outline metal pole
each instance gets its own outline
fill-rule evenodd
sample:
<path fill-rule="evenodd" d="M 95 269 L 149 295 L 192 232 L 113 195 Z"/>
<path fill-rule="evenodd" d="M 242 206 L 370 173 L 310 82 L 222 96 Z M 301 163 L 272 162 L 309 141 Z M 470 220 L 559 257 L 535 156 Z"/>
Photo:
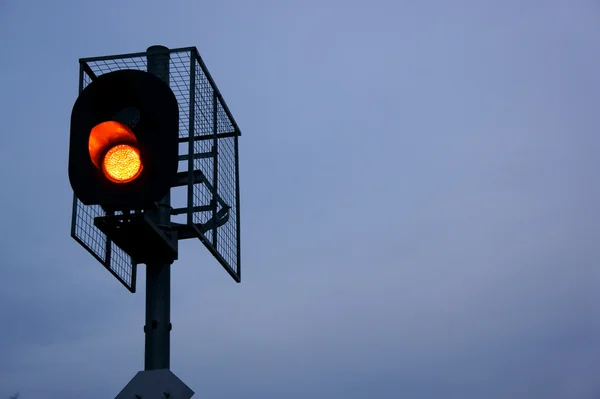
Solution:
<path fill-rule="evenodd" d="M 171 328 L 170 317 L 170 273 L 171 264 L 153 263 L 148 263 L 146 277 L 146 297 L 145 338 L 145 370 L 170 369 L 170 332 Z M 147 49 L 147 68 L 149 72 L 155 74 L 169 85 L 169 49 L 163 46 L 152 46 Z M 168 228 L 170 224 L 170 192 L 157 204 L 157 209 L 148 213 L 157 225 Z"/>

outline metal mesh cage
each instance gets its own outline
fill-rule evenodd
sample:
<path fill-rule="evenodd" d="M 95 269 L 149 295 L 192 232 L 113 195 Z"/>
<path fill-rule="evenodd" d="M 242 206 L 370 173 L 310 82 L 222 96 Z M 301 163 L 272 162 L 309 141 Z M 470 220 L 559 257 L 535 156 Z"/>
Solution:
<path fill-rule="evenodd" d="M 182 171 L 180 162 L 179 175 L 187 175 L 187 187 L 186 208 L 173 212 L 187 214 L 187 225 L 193 226 L 198 237 L 232 277 L 239 282 L 241 277 L 240 256 L 238 136 L 242 134 L 195 47 L 170 50 L 170 71 L 169 84 L 177 99 L 179 108 L 179 126 L 180 158 L 187 159 L 186 168 Z M 106 215 L 101 206 L 86 206 L 74 197 L 72 228 L 72 236 L 110 271 L 120 281 L 131 291 L 135 293 L 136 265 L 126 253 L 108 239 L 94 224 L 94 218 Z M 100 75 L 122 69 L 147 70 L 146 52 L 123 55 L 80 59 L 80 91 Z"/>

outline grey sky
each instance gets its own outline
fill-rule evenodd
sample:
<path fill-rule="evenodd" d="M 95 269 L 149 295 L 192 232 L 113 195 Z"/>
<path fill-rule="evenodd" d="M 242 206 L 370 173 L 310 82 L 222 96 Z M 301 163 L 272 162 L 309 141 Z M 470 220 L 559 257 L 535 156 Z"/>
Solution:
<path fill-rule="evenodd" d="M 202 1 L 177 2 L 141 1 L 2 1 L 0 5 L 0 106 L 3 144 L 0 148 L 0 179 L 3 183 L 0 277 L 0 398 L 21 390 L 22 399 L 112 398 L 143 365 L 144 269 L 140 270 L 137 295 L 130 294 L 69 237 L 71 192 L 66 173 L 70 111 L 77 94 L 78 58 L 146 50 L 149 45 L 197 46 L 243 132 L 241 149 L 243 283 L 237 286 L 199 243 L 183 243 L 173 273 L 172 370 L 202 398 L 431 398 L 592 399 L 600 397 L 600 266 L 599 160 L 600 90 L 600 3 L 591 0 L 549 1 Z"/>

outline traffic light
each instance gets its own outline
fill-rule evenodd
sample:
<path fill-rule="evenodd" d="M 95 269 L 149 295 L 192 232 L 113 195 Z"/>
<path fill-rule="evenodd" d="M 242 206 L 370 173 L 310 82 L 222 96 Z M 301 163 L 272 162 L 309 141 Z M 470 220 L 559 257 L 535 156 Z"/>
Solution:
<path fill-rule="evenodd" d="M 176 177 L 178 165 L 178 143 L 179 115 L 177 99 L 167 84 L 151 73 L 138 70 L 121 70 L 99 76 L 81 92 L 72 109 L 69 158 L 69 180 L 76 196 L 85 205 L 100 205 L 107 209 L 141 209 L 163 198 L 172 186 Z"/>

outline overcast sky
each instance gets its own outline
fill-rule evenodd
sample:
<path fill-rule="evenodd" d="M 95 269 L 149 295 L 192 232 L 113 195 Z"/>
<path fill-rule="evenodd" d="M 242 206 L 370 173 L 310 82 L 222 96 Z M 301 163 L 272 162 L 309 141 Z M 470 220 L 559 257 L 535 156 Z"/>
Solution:
<path fill-rule="evenodd" d="M 154 43 L 174 47 L 197 46 L 243 132 L 240 142 L 241 164 L 243 283 L 237 285 L 198 242 L 182 243 L 172 279 L 172 370 L 202 398 L 304 399 L 309 398 L 599 399 L 600 395 L 600 186 L 597 179 L 600 168 L 600 3 L 594 0 L 367 1 L 315 0 L 291 1 L 34 1 L 0 0 L 0 180 L 2 184 L 0 246 L 0 399 L 19 391 L 23 399 L 113 398 L 143 365 L 144 267 L 139 267 L 138 294 L 132 295 L 70 237 L 71 191 L 67 175 L 69 120 L 78 85 L 78 58 L 141 51 Z"/>

